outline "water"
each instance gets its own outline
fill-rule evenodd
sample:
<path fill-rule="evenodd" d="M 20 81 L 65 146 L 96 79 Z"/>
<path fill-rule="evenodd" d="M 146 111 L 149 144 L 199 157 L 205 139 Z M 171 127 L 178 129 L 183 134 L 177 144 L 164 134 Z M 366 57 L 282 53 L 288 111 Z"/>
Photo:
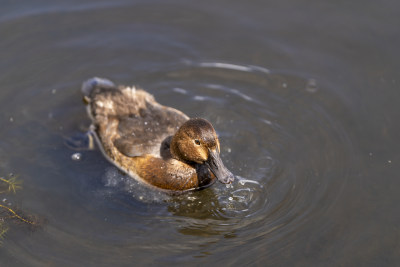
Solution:
<path fill-rule="evenodd" d="M 173 1 L 71 1 L 63 4 L 44 0 L 37 3 L 4 2 L 0 11 L 0 122 L 0 176 L 17 173 L 23 182 L 23 190 L 0 197 L 18 206 L 25 212 L 43 218 L 46 223 L 39 229 L 32 231 L 23 225 L 11 225 L 0 249 L 0 266 L 111 266 L 190 264 L 281 266 L 395 266 L 400 264 L 400 216 L 398 211 L 399 165 L 399 67 L 398 3 L 394 1 L 370 2 L 361 1 L 328 3 L 296 1 L 262 2 L 203 1 L 199 2 Z M 98 148 L 91 150 L 76 149 L 65 142 L 87 131 L 89 123 L 79 90 L 82 82 L 93 76 L 108 78 L 119 84 L 136 84 L 151 92 L 160 103 L 178 108 L 191 117 L 204 117 L 213 123 L 221 139 L 222 156 L 225 164 L 238 178 L 229 188 L 219 183 L 208 189 L 179 196 L 170 196 L 147 189 L 121 173 L 105 160 Z"/>

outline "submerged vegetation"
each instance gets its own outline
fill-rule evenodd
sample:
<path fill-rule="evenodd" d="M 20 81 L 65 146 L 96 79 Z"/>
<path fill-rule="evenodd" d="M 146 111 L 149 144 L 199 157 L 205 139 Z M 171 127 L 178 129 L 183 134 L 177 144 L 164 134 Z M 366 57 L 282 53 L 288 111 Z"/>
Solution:
<path fill-rule="evenodd" d="M 4 187 L 4 183 L 8 188 L 8 189 L 0 192 L 1 193 L 9 192 L 16 193 L 17 190 L 21 188 L 21 182 L 17 180 L 17 177 L 15 176 L 10 177 L 12 178 L 6 179 L 0 177 L 0 182 L 2 182 Z M 0 183 L 0 188 L 2 188 L 2 186 Z"/>
<path fill-rule="evenodd" d="M 18 222 L 32 226 L 37 226 L 38 224 L 37 220 L 31 216 L 27 216 L 18 210 L 8 203 L 5 197 L 8 194 L 16 194 L 17 190 L 21 189 L 21 183 L 16 176 L 12 176 L 7 179 L 0 176 L 0 196 L 1 200 L 0 205 L 0 245 L 6 234 L 9 229 L 9 222 Z"/>

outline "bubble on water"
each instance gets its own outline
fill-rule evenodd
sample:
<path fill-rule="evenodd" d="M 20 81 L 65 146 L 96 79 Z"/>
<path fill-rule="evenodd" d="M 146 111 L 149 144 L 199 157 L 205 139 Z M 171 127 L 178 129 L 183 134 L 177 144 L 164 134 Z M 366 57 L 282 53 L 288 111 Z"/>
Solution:
<path fill-rule="evenodd" d="M 82 156 L 82 154 L 80 153 L 75 153 L 71 155 L 71 159 L 75 161 L 77 161 L 81 160 Z"/>

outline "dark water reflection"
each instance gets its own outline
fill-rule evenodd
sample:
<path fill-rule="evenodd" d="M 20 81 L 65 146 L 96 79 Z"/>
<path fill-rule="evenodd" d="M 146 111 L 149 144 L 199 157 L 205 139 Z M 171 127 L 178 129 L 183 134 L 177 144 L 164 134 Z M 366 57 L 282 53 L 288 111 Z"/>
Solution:
<path fill-rule="evenodd" d="M 28 212 L 46 218 L 47 222 L 39 231 L 31 232 L 20 225 L 10 230 L 0 249 L 0 265 L 57 266 L 124 266 L 154 264 L 215 264 L 275 266 L 350 266 L 357 264 L 376 266 L 397 266 L 400 262 L 400 217 L 397 206 L 399 199 L 399 108 L 398 71 L 399 67 L 397 3 L 388 1 L 379 4 L 359 2 L 330 4 L 287 1 L 276 3 L 247 2 L 191 3 L 175 1 L 124 1 L 106 2 L 96 1 L 60 3 L 43 1 L 39 4 L 4 3 L 0 12 L 0 108 L 0 176 L 18 172 L 24 184 L 23 190 L 4 198 Z M 66 140 L 85 132 L 89 124 L 79 90 L 81 83 L 92 76 L 106 77 L 122 84 L 137 84 L 154 94 L 159 103 L 176 107 L 192 117 L 205 117 L 213 123 L 220 137 L 223 161 L 238 178 L 231 186 L 216 184 L 208 189 L 179 196 L 170 196 L 147 189 L 121 173 L 104 159 L 99 150 L 75 150 L 66 145 Z M 80 153 L 79 161 L 71 159 L 74 153 Z"/>

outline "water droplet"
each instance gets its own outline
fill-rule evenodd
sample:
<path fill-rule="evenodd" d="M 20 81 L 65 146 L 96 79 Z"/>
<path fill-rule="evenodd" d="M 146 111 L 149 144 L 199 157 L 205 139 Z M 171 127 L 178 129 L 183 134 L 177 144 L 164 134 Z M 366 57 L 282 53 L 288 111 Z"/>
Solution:
<path fill-rule="evenodd" d="M 283 83 L 282 86 L 283 88 L 287 88 L 287 84 L 285 83 Z"/>
<path fill-rule="evenodd" d="M 51 93 L 54 94 L 55 94 L 57 90 L 56 89 L 52 89 Z"/>
<path fill-rule="evenodd" d="M 14 122 L 14 118 L 12 117 L 10 117 L 9 120 L 10 122 Z"/>
<path fill-rule="evenodd" d="M 72 153 L 71 159 L 75 161 L 77 161 L 81 160 L 82 157 L 81 153 L 74 153 L 73 155 Z"/>

